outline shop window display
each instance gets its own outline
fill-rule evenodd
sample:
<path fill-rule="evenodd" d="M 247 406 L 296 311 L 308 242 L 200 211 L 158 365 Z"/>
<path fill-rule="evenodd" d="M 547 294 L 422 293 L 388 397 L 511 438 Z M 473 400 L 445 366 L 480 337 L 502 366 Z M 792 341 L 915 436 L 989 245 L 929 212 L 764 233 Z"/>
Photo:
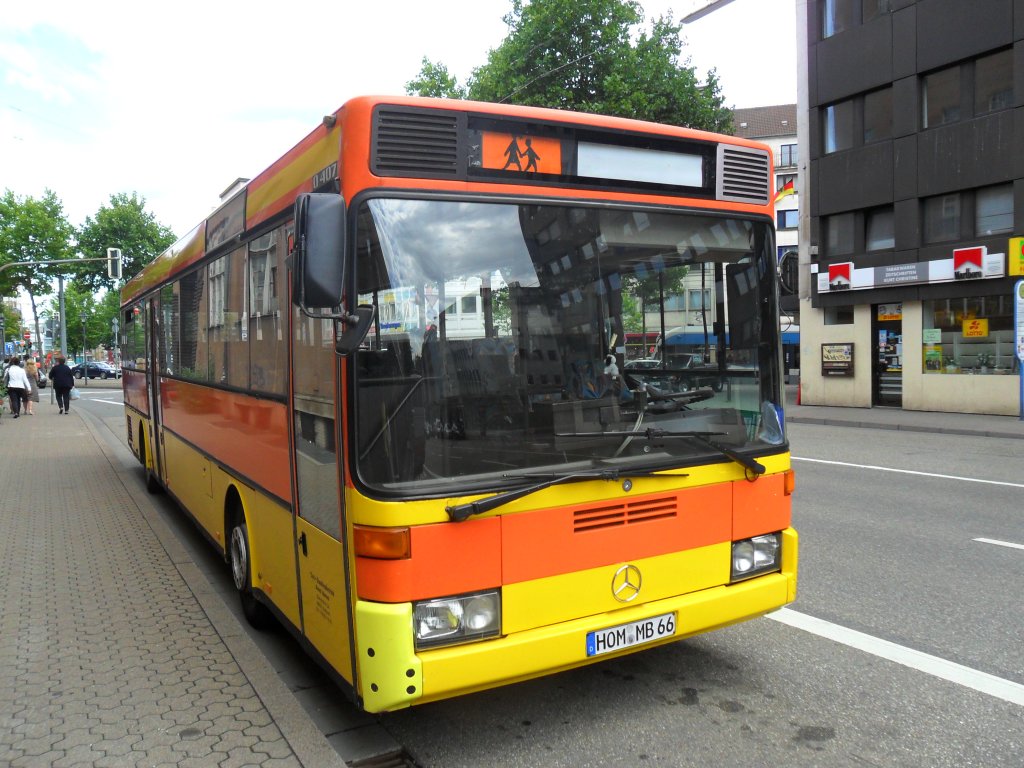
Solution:
<path fill-rule="evenodd" d="M 923 327 L 922 331 L 924 372 L 930 374 L 1019 375 L 1019 365 L 1015 354 L 1013 332 L 1013 305 L 1010 297 L 990 296 L 927 301 L 923 303 Z"/>

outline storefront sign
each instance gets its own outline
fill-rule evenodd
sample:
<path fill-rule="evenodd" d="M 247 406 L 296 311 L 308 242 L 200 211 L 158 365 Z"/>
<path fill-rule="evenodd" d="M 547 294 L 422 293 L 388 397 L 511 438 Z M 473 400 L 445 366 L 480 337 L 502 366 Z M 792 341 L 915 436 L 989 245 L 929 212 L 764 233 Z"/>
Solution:
<path fill-rule="evenodd" d="M 822 360 L 821 365 L 822 375 L 843 375 L 848 376 L 854 374 L 853 353 L 854 343 L 823 343 L 822 348 Z"/>
<path fill-rule="evenodd" d="M 963 322 L 963 328 L 962 333 L 965 338 L 986 338 L 989 334 L 989 323 L 988 319 L 965 319 Z"/>
<path fill-rule="evenodd" d="M 998 278 L 1007 275 L 1007 258 L 1005 253 L 989 254 L 985 245 L 954 250 L 951 258 L 922 262 L 874 267 L 856 268 L 853 262 L 844 262 L 828 265 L 826 272 L 817 271 L 817 266 L 812 264 L 812 271 L 816 271 L 818 292 L 822 293 L 846 290 L 859 290 L 919 284 L 931 284 L 965 280 Z"/>
<path fill-rule="evenodd" d="M 927 328 L 922 330 L 922 340 L 924 344 L 941 344 L 941 336 L 942 332 L 940 328 L 928 329 Z"/>
<path fill-rule="evenodd" d="M 893 321 L 902 320 L 902 303 L 895 303 L 891 304 L 880 304 L 877 308 L 877 321 Z"/>
<path fill-rule="evenodd" d="M 911 264 L 891 265 L 874 268 L 874 287 L 885 287 L 904 284 L 915 284 L 928 282 L 928 263 L 912 263 Z"/>
<path fill-rule="evenodd" d="M 1009 239 L 1008 265 L 1008 274 L 1012 276 L 1024 275 L 1024 237 L 1017 237 Z"/>

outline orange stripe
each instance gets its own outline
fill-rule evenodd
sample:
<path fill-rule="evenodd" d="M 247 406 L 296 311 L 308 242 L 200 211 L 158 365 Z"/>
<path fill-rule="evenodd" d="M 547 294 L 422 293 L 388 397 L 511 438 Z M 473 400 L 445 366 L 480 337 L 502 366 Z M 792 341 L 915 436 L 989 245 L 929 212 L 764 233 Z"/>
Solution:
<path fill-rule="evenodd" d="M 790 499 L 784 496 L 784 475 L 764 476 L 755 482 L 737 481 L 630 498 L 582 504 L 470 521 L 412 527 L 412 558 L 405 560 L 356 559 L 358 594 L 363 599 L 394 603 L 461 593 L 555 576 L 619 562 L 657 556 L 785 529 L 790 521 Z"/>
<path fill-rule="evenodd" d="M 753 482 L 739 481 L 732 483 L 733 509 L 733 517 L 732 540 L 738 540 L 758 535 L 782 530 L 789 527 L 791 518 L 791 498 L 785 495 L 785 474 L 763 476 Z"/>
<path fill-rule="evenodd" d="M 658 555 L 726 541 L 730 533 L 730 493 L 728 483 L 681 490 L 667 494 L 653 494 L 624 500 L 606 501 L 503 517 L 503 583 L 509 584 L 592 568 L 597 566 Z M 608 527 L 600 527 L 603 519 Z"/>
<path fill-rule="evenodd" d="M 500 585 L 501 576 L 501 518 L 495 517 L 456 523 L 445 523 L 412 527 L 412 558 L 403 560 L 384 560 L 356 557 L 356 575 L 357 591 L 360 599 L 396 603 L 425 598 L 457 594 Z"/>
<path fill-rule="evenodd" d="M 286 406 L 277 402 L 203 386 L 178 380 L 162 379 L 160 383 L 163 422 L 165 426 L 212 457 L 216 461 L 287 502 L 291 497 Z"/>

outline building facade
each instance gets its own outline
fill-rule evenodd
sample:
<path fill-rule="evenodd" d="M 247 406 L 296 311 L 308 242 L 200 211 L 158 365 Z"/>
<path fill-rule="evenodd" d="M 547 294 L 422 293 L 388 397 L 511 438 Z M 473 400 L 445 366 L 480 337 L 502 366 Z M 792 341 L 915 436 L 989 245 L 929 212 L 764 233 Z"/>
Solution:
<path fill-rule="evenodd" d="M 1024 270 L 1024 0 L 806 0 L 806 13 L 800 14 L 801 106 L 806 108 L 807 182 L 803 193 L 808 241 L 801 253 L 801 397 L 805 404 L 895 406 L 907 409 L 1016 415 L 1019 411 L 1021 354 L 1014 330 L 1014 287 Z"/>

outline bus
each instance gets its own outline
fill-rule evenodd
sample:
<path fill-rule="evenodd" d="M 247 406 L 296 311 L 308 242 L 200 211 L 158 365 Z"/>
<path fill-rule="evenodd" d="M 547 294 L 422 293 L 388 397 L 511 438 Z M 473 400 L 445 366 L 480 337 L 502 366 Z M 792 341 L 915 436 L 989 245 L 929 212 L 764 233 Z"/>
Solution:
<path fill-rule="evenodd" d="M 769 148 L 744 139 L 625 119 L 518 106 L 411 98 L 358 97 L 347 102 L 258 176 L 238 184 L 214 212 L 122 287 L 120 328 L 127 437 L 150 490 L 168 492 L 224 557 L 247 619 L 256 627 L 275 621 L 289 629 L 353 701 L 368 712 L 391 711 L 596 663 L 761 616 L 795 600 L 798 537 L 790 522 L 793 478 L 785 425 Z M 708 290 L 717 368 L 634 372 L 625 365 L 626 334 L 661 329 L 677 288 L 689 280 Z"/>

